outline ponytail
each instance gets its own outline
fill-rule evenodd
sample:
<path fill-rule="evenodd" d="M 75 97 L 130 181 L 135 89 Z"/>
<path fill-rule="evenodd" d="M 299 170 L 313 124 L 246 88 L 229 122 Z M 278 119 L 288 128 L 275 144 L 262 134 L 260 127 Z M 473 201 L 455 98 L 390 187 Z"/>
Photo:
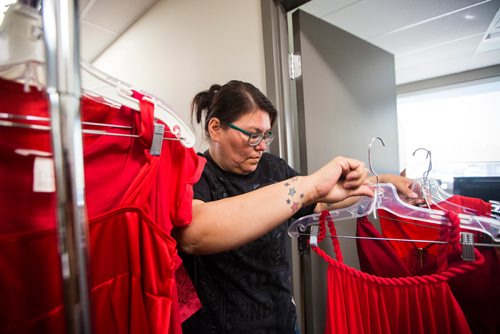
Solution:
<path fill-rule="evenodd" d="M 203 91 L 194 96 L 191 106 L 191 117 L 199 124 L 204 123 L 205 136 L 209 137 L 208 128 L 208 124 L 211 118 L 216 117 L 224 124 L 231 123 L 235 121 L 244 114 L 259 109 L 263 110 L 269 114 L 271 125 L 274 123 L 277 113 L 276 109 L 265 95 L 253 85 L 249 83 L 236 80 L 233 80 L 222 86 L 216 84 L 212 85 L 209 90 Z"/>

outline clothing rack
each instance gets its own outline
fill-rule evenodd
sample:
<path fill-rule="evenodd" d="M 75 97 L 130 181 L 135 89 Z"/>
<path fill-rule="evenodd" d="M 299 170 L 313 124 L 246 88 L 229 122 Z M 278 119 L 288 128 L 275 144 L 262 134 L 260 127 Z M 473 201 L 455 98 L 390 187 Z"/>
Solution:
<path fill-rule="evenodd" d="M 57 223 L 59 251 L 62 270 L 65 319 L 67 333 L 91 333 L 90 304 L 87 277 L 87 222 L 84 187 L 83 152 L 80 106 L 81 84 L 79 62 L 79 29 L 78 0 L 44 0 L 42 4 L 42 16 L 47 72 L 47 93 L 50 116 L 57 199 Z M 25 4 L 38 7 L 40 1 L 24 1 Z"/>

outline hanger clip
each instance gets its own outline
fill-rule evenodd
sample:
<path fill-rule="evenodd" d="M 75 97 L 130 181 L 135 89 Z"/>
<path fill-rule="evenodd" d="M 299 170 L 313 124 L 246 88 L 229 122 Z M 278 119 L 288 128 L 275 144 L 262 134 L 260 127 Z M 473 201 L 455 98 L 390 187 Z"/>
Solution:
<path fill-rule="evenodd" d="M 319 226 L 315 225 L 311 226 L 309 242 L 310 246 L 318 246 L 318 242 Z"/>
<path fill-rule="evenodd" d="M 150 154 L 154 156 L 159 156 L 161 152 L 163 140 L 163 138 L 165 130 L 165 125 L 159 123 L 155 123 L 154 126 L 154 131 L 152 143 L 150 150 Z"/>
<path fill-rule="evenodd" d="M 473 233 L 465 232 L 460 232 L 460 243 L 462 247 L 462 254 L 461 256 L 464 261 L 473 261 L 475 260 L 474 247 L 474 237 Z"/>

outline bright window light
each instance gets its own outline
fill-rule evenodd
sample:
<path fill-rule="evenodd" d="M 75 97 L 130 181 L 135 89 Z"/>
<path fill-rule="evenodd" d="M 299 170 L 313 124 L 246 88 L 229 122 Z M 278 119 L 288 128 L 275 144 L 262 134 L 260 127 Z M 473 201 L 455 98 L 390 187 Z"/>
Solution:
<path fill-rule="evenodd" d="M 413 152 L 420 147 L 432 151 L 432 162 L 433 168 L 429 176 L 441 180 L 446 188 L 452 186 L 453 177 L 464 176 L 500 176 L 500 77 L 490 79 L 398 96 L 398 125 L 401 169 L 406 169 L 407 176 L 413 178 L 422 177 L 428 166 L 425 151 L 419 151 L 413 157 Z"/>

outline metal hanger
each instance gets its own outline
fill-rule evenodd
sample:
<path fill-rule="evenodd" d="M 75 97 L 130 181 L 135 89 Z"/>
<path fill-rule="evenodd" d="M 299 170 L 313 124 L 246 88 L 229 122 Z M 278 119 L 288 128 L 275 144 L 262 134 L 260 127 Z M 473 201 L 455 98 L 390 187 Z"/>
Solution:
<path fill-rule="evenodd" d="M 10 119 L 14 119 L 28 121 L 47 122 L 47 123 L 51 120 L 45 117 L 25 115 L 18 115 L 6 113 L 0 113 L 0 126 L 8 127 L 12 127 L 36 130 L 46 131 L 50 131 L 51 127 L 47 124 L 48 125 L 34 123 L 10 121 Z M 102 135 L 124 137 L 138 138 L 140 135 L 133 134 L 119 133 L 109 132 L 101 130 L 89 129 L 82 129 L 82 133 L 85 134 Z M 102 127 L 106 127 L 126 129 L 131 130 L 132 128 L 131 126 L 119 125 L 104 123 L 88 122 L 82 122 L 83 125 Z M 171 137 L 163 137 L 163 140 L 180 140 L 179 138 Z"/>
<path fill-rule="evenodd" d="M 414 180 L 412 187 L 414 191 L 421 193 L 424 199 L 426 204 L 429 208 L 433 205 L 438 208 L 444 210 L 442 206 L 444 204 L 454 208 L 453 212 L 474 215 L 478 214 L 476 210 L 447 200 L 455 194 L 449 193 L 442 189 L 437 180 L 429 177 L 430 172 L 432 169 L 432 155 L 431 151 L 422 147 L 416 149 L 413 153 L 414 157 L 418 151 L 426 151 L 426 159 L 428 159 L 428 166 L 426 171 L 424 171 L 422 178 Z"/>
<path fill-rule="evenodd" d="M 371 148 L 373 144 L 376 140 L 379 140 L 385 148 L 385 146 L 386 146 L 382 138 L 378 137 L 374 137 L 371 141 L 368 148 L 368 162 L 369 168 L 373 175 L 377 176 L 376 177 L 377 182 L 375 183 L 379 184 L 379 174 L 374 171 L 372 166 L 371 159 Z"/>

